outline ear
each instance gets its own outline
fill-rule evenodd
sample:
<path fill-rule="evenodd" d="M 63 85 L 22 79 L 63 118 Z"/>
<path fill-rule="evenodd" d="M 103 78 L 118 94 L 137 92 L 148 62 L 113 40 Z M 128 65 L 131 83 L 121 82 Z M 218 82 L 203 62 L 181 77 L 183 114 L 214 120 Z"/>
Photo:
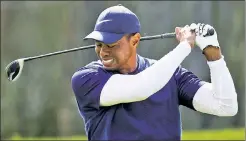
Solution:
<path fill-rule="evenodd" d="M 141 36 L 140 33 L 137 33 L 134 35 L 133 36 L 131 39 L 131 44 L 135 47 L 137 47 L 140 41 Z"/>

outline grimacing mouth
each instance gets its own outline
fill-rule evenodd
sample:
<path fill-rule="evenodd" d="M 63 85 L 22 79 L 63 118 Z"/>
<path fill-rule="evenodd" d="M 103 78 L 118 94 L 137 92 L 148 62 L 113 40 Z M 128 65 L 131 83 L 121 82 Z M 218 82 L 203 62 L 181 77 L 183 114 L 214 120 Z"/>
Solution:
<path fill-rule="evenodd" d="M 115 58 L 101 58 L 102 61 L 108 61 L 113 59 Z"/>

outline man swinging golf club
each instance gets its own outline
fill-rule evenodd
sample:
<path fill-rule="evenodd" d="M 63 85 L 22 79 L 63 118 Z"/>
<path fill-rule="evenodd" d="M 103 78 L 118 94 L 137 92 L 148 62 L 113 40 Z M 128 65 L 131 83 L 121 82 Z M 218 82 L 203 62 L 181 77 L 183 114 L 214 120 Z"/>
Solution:
<path fill-rule="evenodd" d="M 238 110 L 237 96 L 233 81 L 225 62 L 224 57 L 221 53 L 216 31 L 211 35 L 207 36 L 207 31 L 213 27 L 206 24 L 193 24 L 189 26 L 175 28 L 176 38 L 180 43 L 171 51 L 158 60 L 148 59 L 137 54 L 137 48 L 140 38 L 140 24 L 138 18 L 132 11 L 121 5 L 106 8 L 99 16 L 96 22 L 94 31 L 84 38 L 87 39 L 94 39 L 96 44 L 95 51 L 99 58 L 99 61 L 94 61 L 76 71 L 72 76 L 71 83 L 77 102 L 80 113 L 85 123 L 85 129 L 89 140 L 180 140 L 182 132 L 179 106 L 182 105 L 199 112 L 220 116 L 234 116 Z M 180 65 L 183 60 L 190 54 L 196 43 L 200 47 L 207 60 L 211 75 L 211 83 L 200 80 L 197 76 Z"/>

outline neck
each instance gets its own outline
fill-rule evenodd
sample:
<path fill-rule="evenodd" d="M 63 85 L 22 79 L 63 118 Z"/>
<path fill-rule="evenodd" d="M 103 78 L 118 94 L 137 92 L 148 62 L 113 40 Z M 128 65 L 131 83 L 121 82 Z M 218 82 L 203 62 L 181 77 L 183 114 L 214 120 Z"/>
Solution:
<path fill-rule="evenodd" d="M 130 73 L 136 70 L 138 64 L 137 61 L 137 54 L 134 55 L 130 58 L 129 58 L 128 62 L 123 68 L 119 70 L 121 72 L 119 73 L 125 74 Z"/>

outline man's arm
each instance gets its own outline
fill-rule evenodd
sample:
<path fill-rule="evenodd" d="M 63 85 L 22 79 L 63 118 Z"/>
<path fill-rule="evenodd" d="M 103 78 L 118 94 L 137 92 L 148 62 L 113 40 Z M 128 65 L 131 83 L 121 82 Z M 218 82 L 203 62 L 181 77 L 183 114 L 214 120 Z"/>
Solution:
<path fill-rule="evenodd" d="M 170 79 L 177 68 L 186 57 L 191 52 L 191 48 L 188 42 L 184 41 L 179 44 L 176 48 L 163 57 L 158 61 L 150 67 L 143 71 L 135 75 L 124 75 L 116 74 L 111 77 L 104 86 L 101 93 L 100 100 L 100 106 L 109 106 L 121 103 L 126 103 L 140 101 L 147 99 L 150 96 L 158 91 L 165 86 Z"/>
<path fill-rule="evenodd" d="M 198 34 L 196 38 L 196 42 L 203 52 L 203 53 L 207 59 L 210 70 L 211 76 L 211 83 L 207 83 L 200 87 L 196 93 L 193 99 L 193 105 L 196 110 L 201 112 L 215 115 L 220 116 L 233 116 L 237 113 L 238 109 L 237 96 L 232 77 L 227 67 L 223 56 L 222 56 L 218 40 L 217 39 L 217 35 L 216 30 L 213 36 L 204 37 L 208 28 L 213 28 L 209 25 L 199 24 L 197 25 L 201 27 L 196 29 L 196 33 Z M 202 29 L 204 30 L 197 30 Z"/>
<path fill-rule="evenodd" d="M 193 105 L 196 110 L 201 112 L 215 115 L 220 116 L 233 116 L 237 113 L 238 109 L 237 96 L 232 77 L 226 65 L 224 58 L 221 54 L 219 48 L 215 47 L 208 47 L 204 49 L 204 53 L 208 61 L 207 63 L 208 63 L 210 69 L 211 77 L 211 83 L 207 83 L 205 84 L 200 88 L 198 90 L 194 97 L 193 101 Z"/>

